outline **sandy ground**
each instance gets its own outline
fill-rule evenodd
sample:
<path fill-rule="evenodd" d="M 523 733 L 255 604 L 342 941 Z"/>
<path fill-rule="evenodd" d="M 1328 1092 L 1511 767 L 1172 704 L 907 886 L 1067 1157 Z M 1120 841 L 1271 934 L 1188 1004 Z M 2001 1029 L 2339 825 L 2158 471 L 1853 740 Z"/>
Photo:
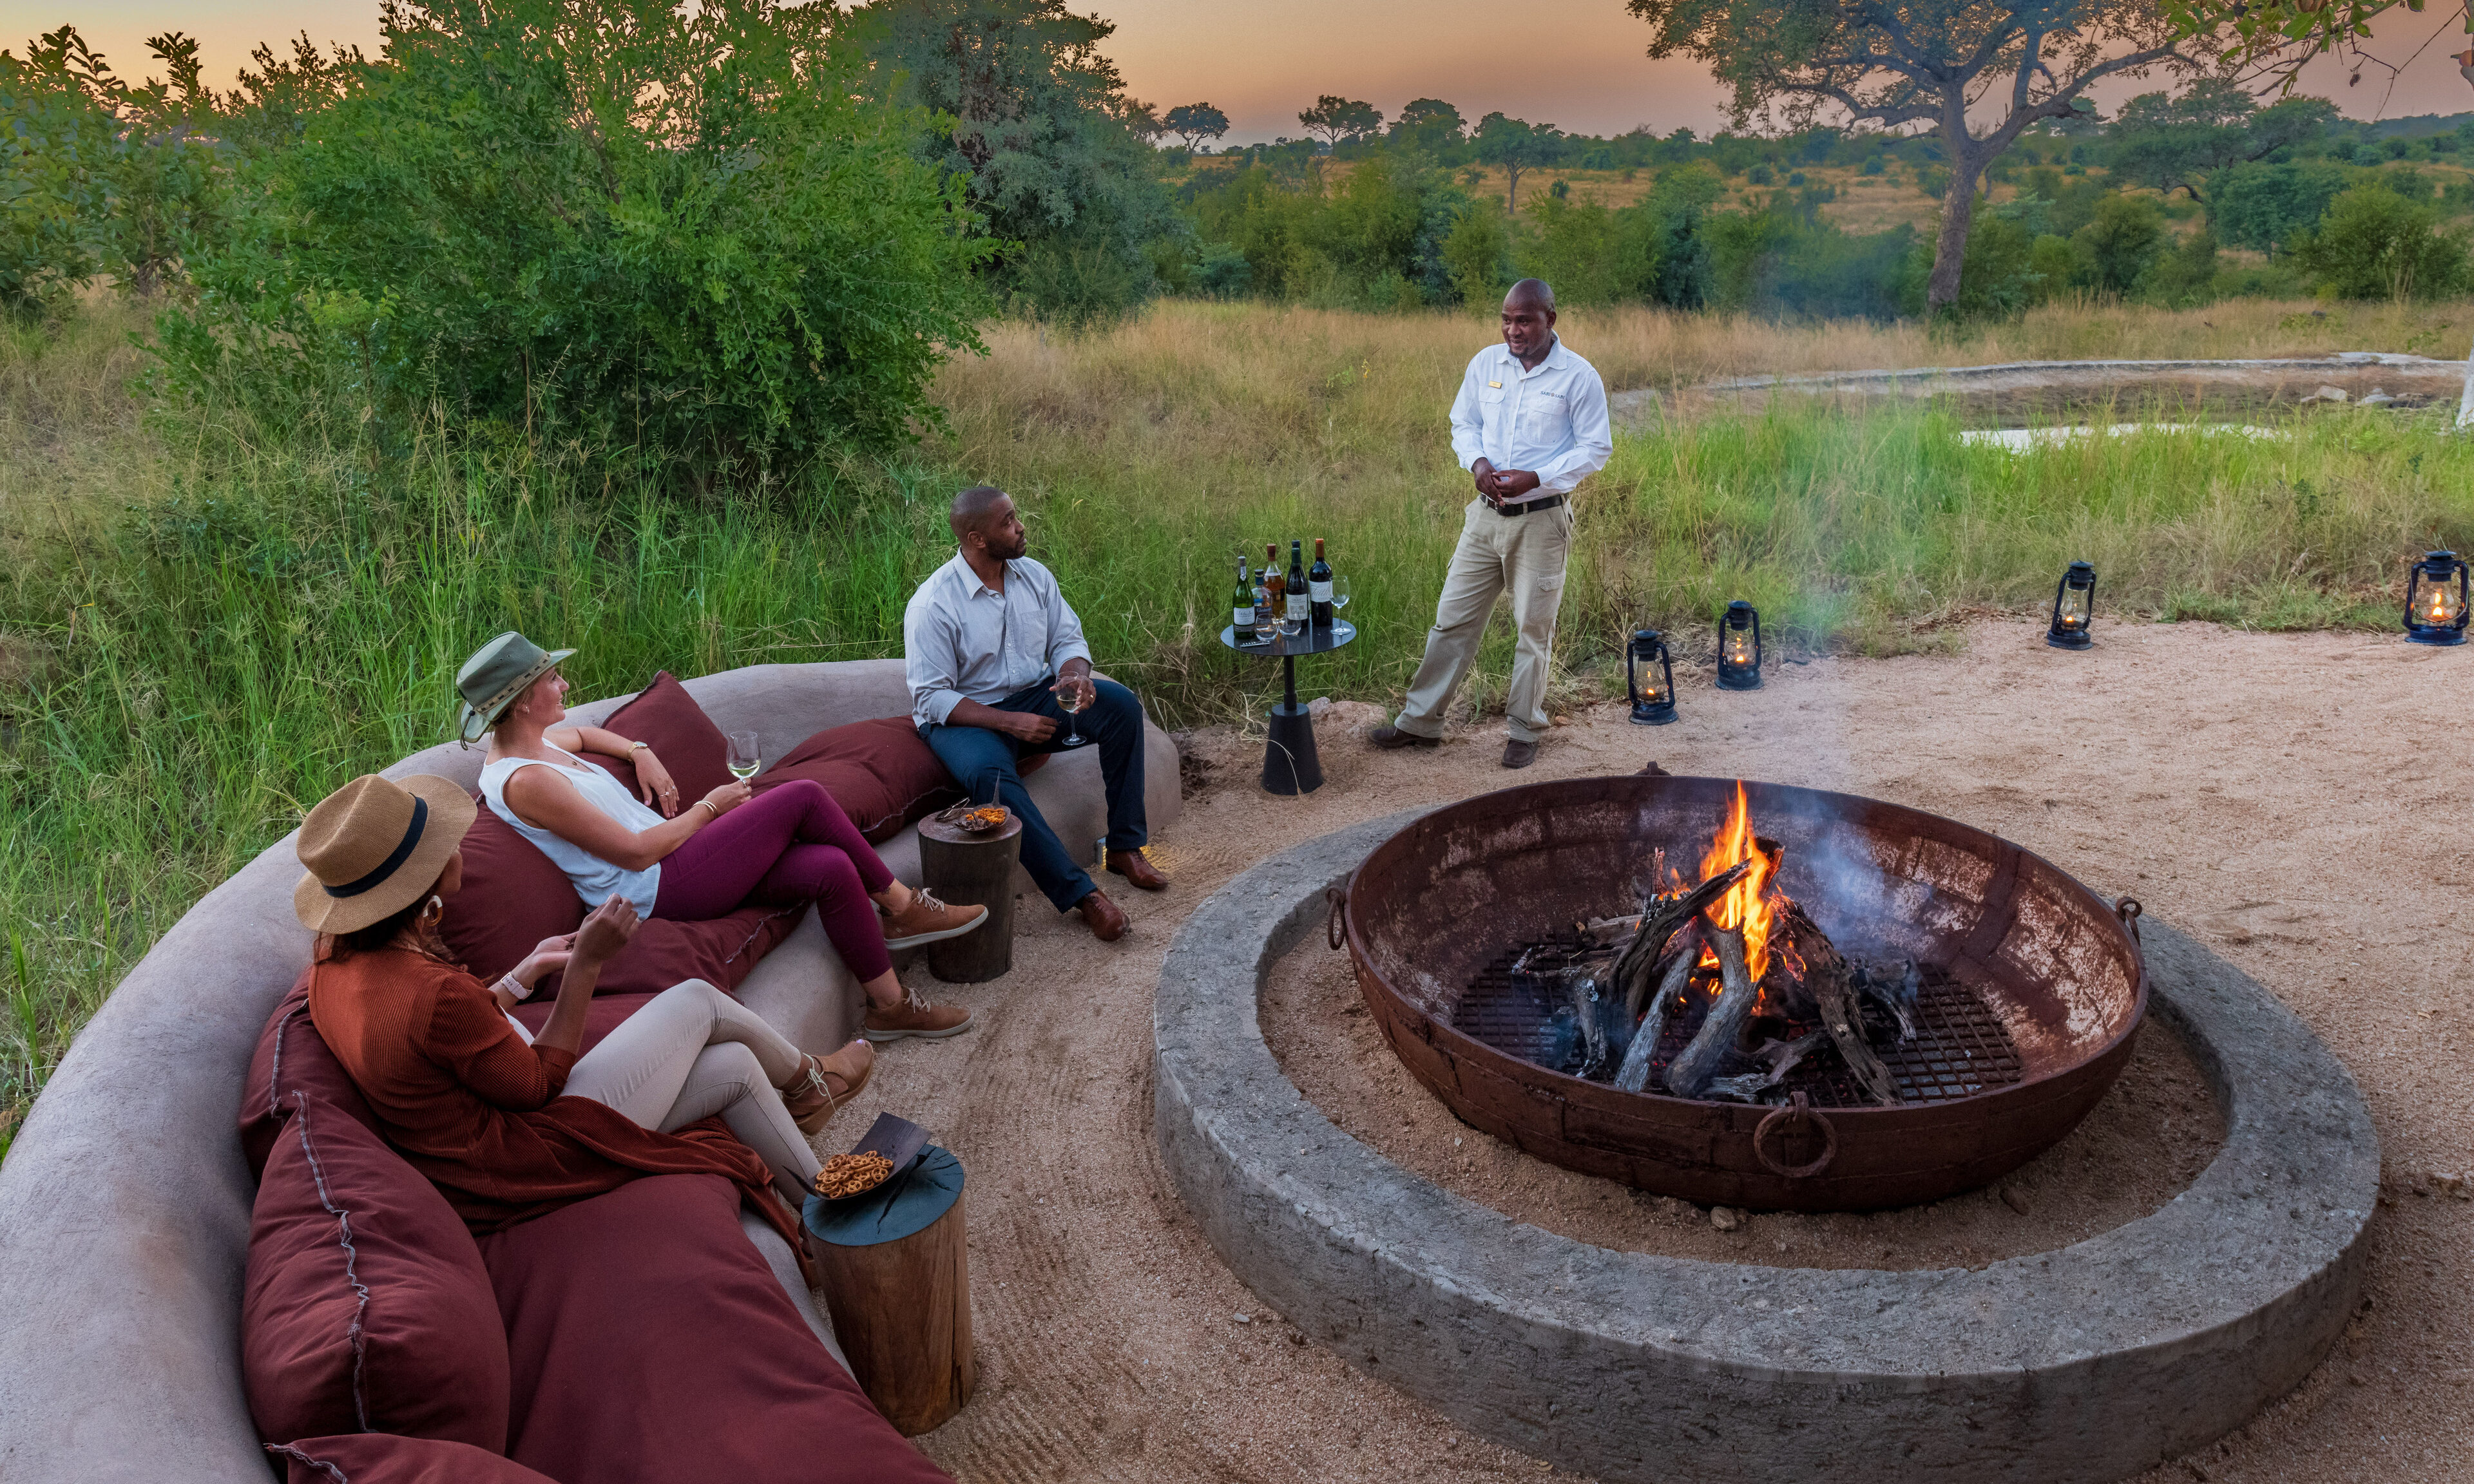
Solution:
<path fill-rule="evenodd" d="M 2202 625 L 2106 626 L 2091 654 L 2054 653 L 2024 623 L 1979 626 L 1962 656 L 1789 664 L 1754 694 L 1686 682 L 1679 725 L 1634 730 L 1613 706 L 1574 713 L 1524 776 L 1498 769 L 1499 724 L 1456 730 L 1441 751 L 1377 754 L 1330 724 L 1321 733 L 1327 786 L 1306 799 L 1274 799 L 1254 786 L 1260 744 L 1208 732 L 1193 739 L 1205 780 L 1153 853 L 1176 882 L 1163 897 L 1118 891 L 1135 924 L 1123 943 L 1102 946 L 1033 900 L 1023 903 L 1013 973 L 991 985 L 937 991 L 979 1010 L 982 1026 L 956 1042 L 890 1046 L 872 1088 L 818 1142 L 846 1148 L 881 1108 L 926 1122 L 966 1163 L 981 1388 L 970 1408 L 921 1445 L 962 1480 L 1448 1480 L 1552 1476 L 1539 1463 L 1476 1438 L 1307 1341 L 1227 1274 L 1168 1189 L 1150 1131 L 1150 1004 L 1160 959 L 1184 914 L 1250 861 L 1346 823 L 1533 779 L 1634 770 L 1654 757 L 1674 772 L 1743 776 L 1863 793 L 1963 819 L 2038 850 L 2104 894 L 2127 891 L 2268 985 L 2322 1035 L 2366 1090 L 2385 1148 L 2386 1190 L 2371 1240 L 2370 1304 L 2310 1381 L 2222 1443 L 2151 1472 L 2144 1480 L 2474 1480 L 2474 1204 L 2433 1192 L 2432 1175 L 2474 1169 L 2465 1059 L 2474 1046 L 2467 742 L 2474 650 L 2428 651 L 2388 636 L 2244 634 Z M 1647 1206 L 1633 1230 L 1642 1240 L 1707 1241 L 1683 1214 Z M 1999 1225 L 1981 1209 L 1942 1237 L 1989 1243 Z M 2123 1085 L 2172 1087 L 2170 1065 Z M 1759 1219 L 1740 1237 L 1776 1249 Z"/>

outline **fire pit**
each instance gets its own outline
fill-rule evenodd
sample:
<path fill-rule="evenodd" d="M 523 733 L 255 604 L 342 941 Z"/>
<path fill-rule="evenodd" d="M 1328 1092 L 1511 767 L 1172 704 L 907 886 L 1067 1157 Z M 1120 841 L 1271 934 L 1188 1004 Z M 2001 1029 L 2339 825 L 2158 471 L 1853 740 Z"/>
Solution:
<path fill-rule="evenodd" d="M 1567 780 L 1506 789 L 1430 813 L 1372 851 L 1346 890 L 1346 936 L 1364 997 L 1406 1068 L 1468 1123 L 1551 1162 L 1700 1203 L 1805 1210 L 1879 1209 L 1928 1201 L 1992 1182 L 2064 1137 L 2100 1098 L 2125 1065 L 2147 994 L 2132 903 L 2111 908 L 2045 860 L 1980 830 L 1898 805 L 1812 790 L 1722 779 L 1642 776 Z"/>

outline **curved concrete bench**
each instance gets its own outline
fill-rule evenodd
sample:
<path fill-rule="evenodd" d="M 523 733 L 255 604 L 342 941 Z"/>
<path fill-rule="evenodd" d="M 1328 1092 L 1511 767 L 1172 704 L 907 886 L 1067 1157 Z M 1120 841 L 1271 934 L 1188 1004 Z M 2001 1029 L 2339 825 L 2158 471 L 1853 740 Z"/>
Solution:
<path fill-rule="evenodd" d="M 1286 1077 L 1262 1037 L 1256 1006 L 1273 961 L 1325 924 L 1324 894 L 1414 812 L 1331 833 L 1253 867 L 1199 907 L 1165 956 L 1155 997 L 1155 1132 L 1181 1199 L 1226 1262 L 1259 1297 L 1350 1363 L 1502 1444 L 1608 1480 L 1758 1481 L 1761 1484 L 1906 1484 L 1919 1478 L 2074 1484 L 2120 1478 L 2219 1437 L 2300 1382 L 2337 1338 L 2359 1299 L 2380 1162 L 2376 1136 L 2357 1088 L 2339 1061 L 2271 994 L 2177 932 L 2144 920 L 2153 1011 L 2189 1041 L 2228 1118 L 2227 1143 L 2191 1187 L 2147 1217 L 2076 1244 L 1968 1271 L 1836 1271 L 1720 1263 L 1602 1249 L 1527 1225 L 1433 1185 L 1340 1131 Z"/>
<path fill-rule="evenodd" d="M 235 1126 L 242 1078 L 267 1015 L 306 964 L 311 942 L 290 908 L 301 869 L 288 834 L 193 907 L 125 978 L 76 1041 L 27 1117 L 0 1172 L 0 1477 L 14 1483 L 182 1479 L 264 1483 L 271 1476 L 242 1394 L 238 1311 L 255 1186 L 241 1156 Z M 788 742 L 840 723 L 909 712 L 899 660 L 750 667 L 684 682 L 722 730 L 755 729 Z M 804 1046 L 840 1045 L 857 1026 L 859 992 L 813 915 L 742 985 L 742 998 Z M 1096 751 L 1059 754 L 1028 781 L 1035 801 L 1065 840 L 1097 840 L 1105 825 Z M 1146 737 L 1147 802 L 1153 829 L 1173 824 L 1179 806 L 1175 745 L 1153 728 Z M 750 1215 L 741 1222 L 813 1328 L 834 1348 L 787 1245 Z M 421 752 L 384 771 L 391 777 L 428 772 L 474 784 L 483 754 L 449 744 Z M 899 874 L 917 880 L 916 833 L 908 831 L 879 849 Z M 624 697 L 574 707 L 578 721 L 599 721 Z"/>

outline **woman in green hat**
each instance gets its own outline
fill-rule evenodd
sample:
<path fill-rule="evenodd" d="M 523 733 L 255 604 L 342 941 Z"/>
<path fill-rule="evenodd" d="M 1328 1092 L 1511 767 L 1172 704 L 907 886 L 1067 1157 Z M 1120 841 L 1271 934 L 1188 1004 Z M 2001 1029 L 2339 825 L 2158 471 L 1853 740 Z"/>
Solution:
<path fill-rule="evenodd" d="M 479 787 L 491 809 L 563 870 L 588 905 L 618 894 L 643 916 L 692 922 L 720 918 L 749 902 L 782 905 L 813 902 L 829 938 L 867 993 L 862 1034 L 869 1041 L 950 1037 L 970 1028 L 971 1015 L 960 1007 L 934 1005 L 894 976 L 888 950 L 959 936 L 986 921 L 985 906 L 953 906 L 898 881 L 832 797 L 813 780 L 788 780 L 752 799 L 749 784 L 737 779 L 682 807 L 668 774 L 645 746 L 600 728 L 567 725 L 560 661 L 574 651 L 545 652 L 517 633 L 494 638 L 459 671 L 460 730 L 465 738 L 491 737 Z M 643 799 L 577 754 L 588 752 L 635 759 Z"/>
<path fill-rule="evenodd" d="M 651 1173 L 723 1173 L 753 1191 L 772 1187 L 798 1209 L 819 1168 L 805 1137 L 834 1110 L 829 1076 L 855 1089 L 873 1065 L 863 1042 L 830 1060 L 804 1054 L 762 1018 L 709 984 L 692 980 L 662 993 L 580 1056 L 587 1012 L 603 967 L 632 936 L 640 918 L 616 895 L 589 915 L 576 934 L 546 942 L 497 985 L 487 987 L 449 960 L 435 928 L 463 877 L 459 845 L 476 813 L 469 793 L 444 778 L 363 776 L 321 802 L 304 820 L 296 848 L 306 871 L 294 895 L 300 922 L 319 936 L 307 989 L 311 1021 L 363 1094 L 388 1140 L 438 1186 L 476 1233 L 494 1231 Z M 505 1015 L 504 1006 L 548 972 L 564 969 L 556 1002 L 537 1036 Z M 718 1114 L 734 1137 L 692 1126 Z"/>

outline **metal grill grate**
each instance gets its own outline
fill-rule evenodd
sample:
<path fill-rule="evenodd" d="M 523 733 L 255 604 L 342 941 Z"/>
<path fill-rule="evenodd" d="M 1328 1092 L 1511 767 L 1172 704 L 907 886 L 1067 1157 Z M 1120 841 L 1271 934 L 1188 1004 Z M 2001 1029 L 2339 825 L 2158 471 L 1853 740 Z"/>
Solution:
<path fill-rule="evenodd" d="M 1897 1080 L 1903 1103 L 1936 1103 L 2021 1082 L 2023 1069 L 2015 1044 L 1979 997 L 1944 969 L 1925 966 L 1914 1038 L 1903 1045 L 1875 1047 Z M 1580 946 L 1574 935 L 1562 935 L 1507 949 L 1483 968 L 1448 1018 L 1454 1028 L 1507 1055 L 1537 1065 L 1541 1029 L 1559 1007 L 1539 990 L 1515 985 L 1509 969 L 1524 952 L 1542 947 L 1530 962 L 1533 971 L 1559 969 Z M 1808 1057 L 1764 1097 L 1782 1101 L 1802 1090 L 1816 1107 L 1874 1107 L 1833 1050 L 1825 1048 Z M 1687 1045 L 1708 1011 L 1709 999 L 1696 995 L 1684 1014 L 1669 1017 L 1652 1062 L 1654 1086 L 1659 1084 L 1668 1064 Z M 1799 1037 L 1817 1025 L 1789 1020 L 1786 1034 Z"/>

